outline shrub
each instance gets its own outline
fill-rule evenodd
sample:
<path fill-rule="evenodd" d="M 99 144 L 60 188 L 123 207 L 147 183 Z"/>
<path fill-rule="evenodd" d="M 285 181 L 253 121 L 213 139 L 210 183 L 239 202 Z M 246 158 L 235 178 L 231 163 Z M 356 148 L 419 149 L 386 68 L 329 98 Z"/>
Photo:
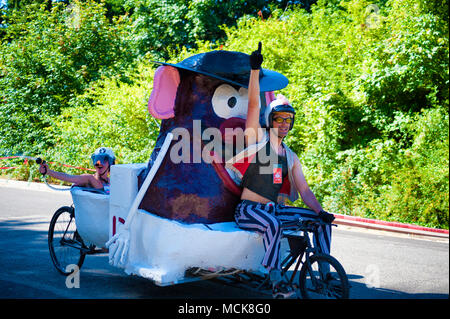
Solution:
<path fill-rule="evenodd" d="M 286 94 L 297 110 L 296 122 L 286 142 L 299 154 L 308 181 L 317 196 L 327 209 L 333 212 L 422 224 L 448 229 L 448 27 L 440 6 L 429 11 L 429 3 L 425 1 L 393 0 L 375 7 L 369 2 L 356 0 L 337 3 L 320 1 L 312 9 L 311 14 L 299 8 L 282 12 L 277 10 L 269 20 L 247 19 L 240 21 L 237 28 L 225 28 L 228 38 L 225 48 L 249 53 L 256 48 L 258 41 L 263 41 L 264 67 L 279 71 L 289 78 L 291 84 L 280 92 Z M 300 199 L 295 205 L 303 205 Z"/>
<path fill-rule="evenodd" d="M 56 119 L 54 135 L 58 136 L 55 142 L 55 147 L 48 150 L 47 156 L 56 161 L 76 165 L 91 166 L 90 156 L 97 147 L 104 146 L 111 147 L 115 152 L 118 163 L 148 162 L 153 147 L 159 130 L 155 119 L 151 118 L 147 111 L 147 101 L 150 95 L 154 70 L 149 67 L 140 66 L 135 75 L 131 77 L 133 83 L 125 83 L 116 78 L 112 78 L 99 81 L 84 94 L 71 101 L 71 105 L 63 110 L 61 116 Z"/>
<path fill-rule="evenodd" d="M 116 20 L 110 23 L 105 16 L 105 7 L 91 0 L 86 2 L 74 1 L 69 7 L 60 2 L 53 5 L 49 11 L 45 5 L 33 4 L 26 6 L 21 10 L 12 10 L 8 16 L 8 23 L 5 36 L 2 40 L 0 50 L 0 148 L 7 149 L 14 153 L 22 152 L 37 153 L 53 145 L 54 138 L 51 128 L 54 117 L 60 115 L 60 110 L 68 106 L 71 100 L 84 91 L 92 81 L 118 74 L 123 74 L 133 58 L 127 51 L 127 45 L 123 38 L 124 27 Z"/>

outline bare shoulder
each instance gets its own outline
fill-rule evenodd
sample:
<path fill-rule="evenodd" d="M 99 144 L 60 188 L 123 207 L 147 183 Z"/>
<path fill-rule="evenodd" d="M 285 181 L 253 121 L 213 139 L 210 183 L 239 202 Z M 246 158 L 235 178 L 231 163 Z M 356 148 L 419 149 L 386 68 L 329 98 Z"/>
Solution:
<path fill-rule="evenodd" d="M 81 181 L 83 185 L 79 185 L 81 186 L 90 187 L 99 188 L 103 187 L 103 185 L 94 175 L 88 174 L 82 174 L 80 175 Z"/>
<path fill-rule="evenodd" d="M 302 166 L 301 165 L 299 158 L 295 152 L 291 150 L 293 158 L 293 163 L 294 161 L 293 166 L 296 167 L 297 167 L 301 169 Z"/>

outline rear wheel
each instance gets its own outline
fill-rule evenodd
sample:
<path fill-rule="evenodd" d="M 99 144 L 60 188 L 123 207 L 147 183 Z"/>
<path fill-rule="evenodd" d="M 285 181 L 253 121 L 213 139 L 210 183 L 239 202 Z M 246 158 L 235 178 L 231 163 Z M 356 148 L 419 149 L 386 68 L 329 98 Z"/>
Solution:
<path fill-rule="evenodd" d="M 53 216 L 49 226 L 48 237 L 48 243 L 51 259 L 56 269 L 63 275 L 70 275 L 74 270 L 73 265 L 76 265 L 80 269 L 84 261 L 86 253 L 85 254 L 86 247 L 76 229 L 74 208 L 65 206 L 58 209 Z"/>
<path fill-rule="evenodd" d="M 299 287 L 303 299 L 349 299 L 349 284 L 347 276 L 341 264 L 332 256 L 324 254 L 315 254 L 309 258 L 309 263 L 305 262 L 302 267 L 299 278 Z"/>

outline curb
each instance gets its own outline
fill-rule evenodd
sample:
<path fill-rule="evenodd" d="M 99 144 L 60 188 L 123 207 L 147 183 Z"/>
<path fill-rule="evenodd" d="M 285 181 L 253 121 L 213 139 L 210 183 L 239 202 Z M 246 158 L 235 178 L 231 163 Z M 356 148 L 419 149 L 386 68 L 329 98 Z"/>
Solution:
<path fill-rule="evenodd" d="M 23 181 L 12 180 L 0 178 L 0 187 L 6 187 L 19 189 L 23 189 L 35 191 L 53 192 L 54 193 L 55 191 L 51 189 L 44 183 L 33 182 Z M 63 186 L 50 184 L 53 186 L 62 188 L 66 186 Z"/>
<path fill-rule="evenodd" d="M 449 230 L 426 227 L 410 224 L 401 223 L 397 222 L 391 222 L 346 215 L 334 214 L 336 218 L 334 224 L 377 230 L 399 233 L 432 237 L 441 238 L 449 238 Z"/>
<path fill-rule="evenodd" d="M 376 230 L 379 230 L 391 232 L 439 238 L 445 238 L 449 239 L 449 230 L 426 227 L 410 224 L 395 222 L 391 222 L 353 216 L 338 214 L 334 214 L 335 218 L 334 223 L 339 225 Z M 0 178 L 0 187 L 7 187 L 50 192 L 56 192 L 50 189 L 43 183 L 9 180 Z"/>

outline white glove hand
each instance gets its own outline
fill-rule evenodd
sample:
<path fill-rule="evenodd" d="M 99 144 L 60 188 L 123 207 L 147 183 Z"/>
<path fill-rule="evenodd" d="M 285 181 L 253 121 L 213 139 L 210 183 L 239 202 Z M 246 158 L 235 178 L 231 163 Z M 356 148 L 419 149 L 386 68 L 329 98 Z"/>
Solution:
<path fill-rule="evenodd" d="M 109 263 L 114 266 L 124 268 L 128 255 L 129 244 L 130 238 L 130 233 L 128 229 L 122 229 L 115 235 L 105 244 L 108 249 L 109 247 Z"/>

